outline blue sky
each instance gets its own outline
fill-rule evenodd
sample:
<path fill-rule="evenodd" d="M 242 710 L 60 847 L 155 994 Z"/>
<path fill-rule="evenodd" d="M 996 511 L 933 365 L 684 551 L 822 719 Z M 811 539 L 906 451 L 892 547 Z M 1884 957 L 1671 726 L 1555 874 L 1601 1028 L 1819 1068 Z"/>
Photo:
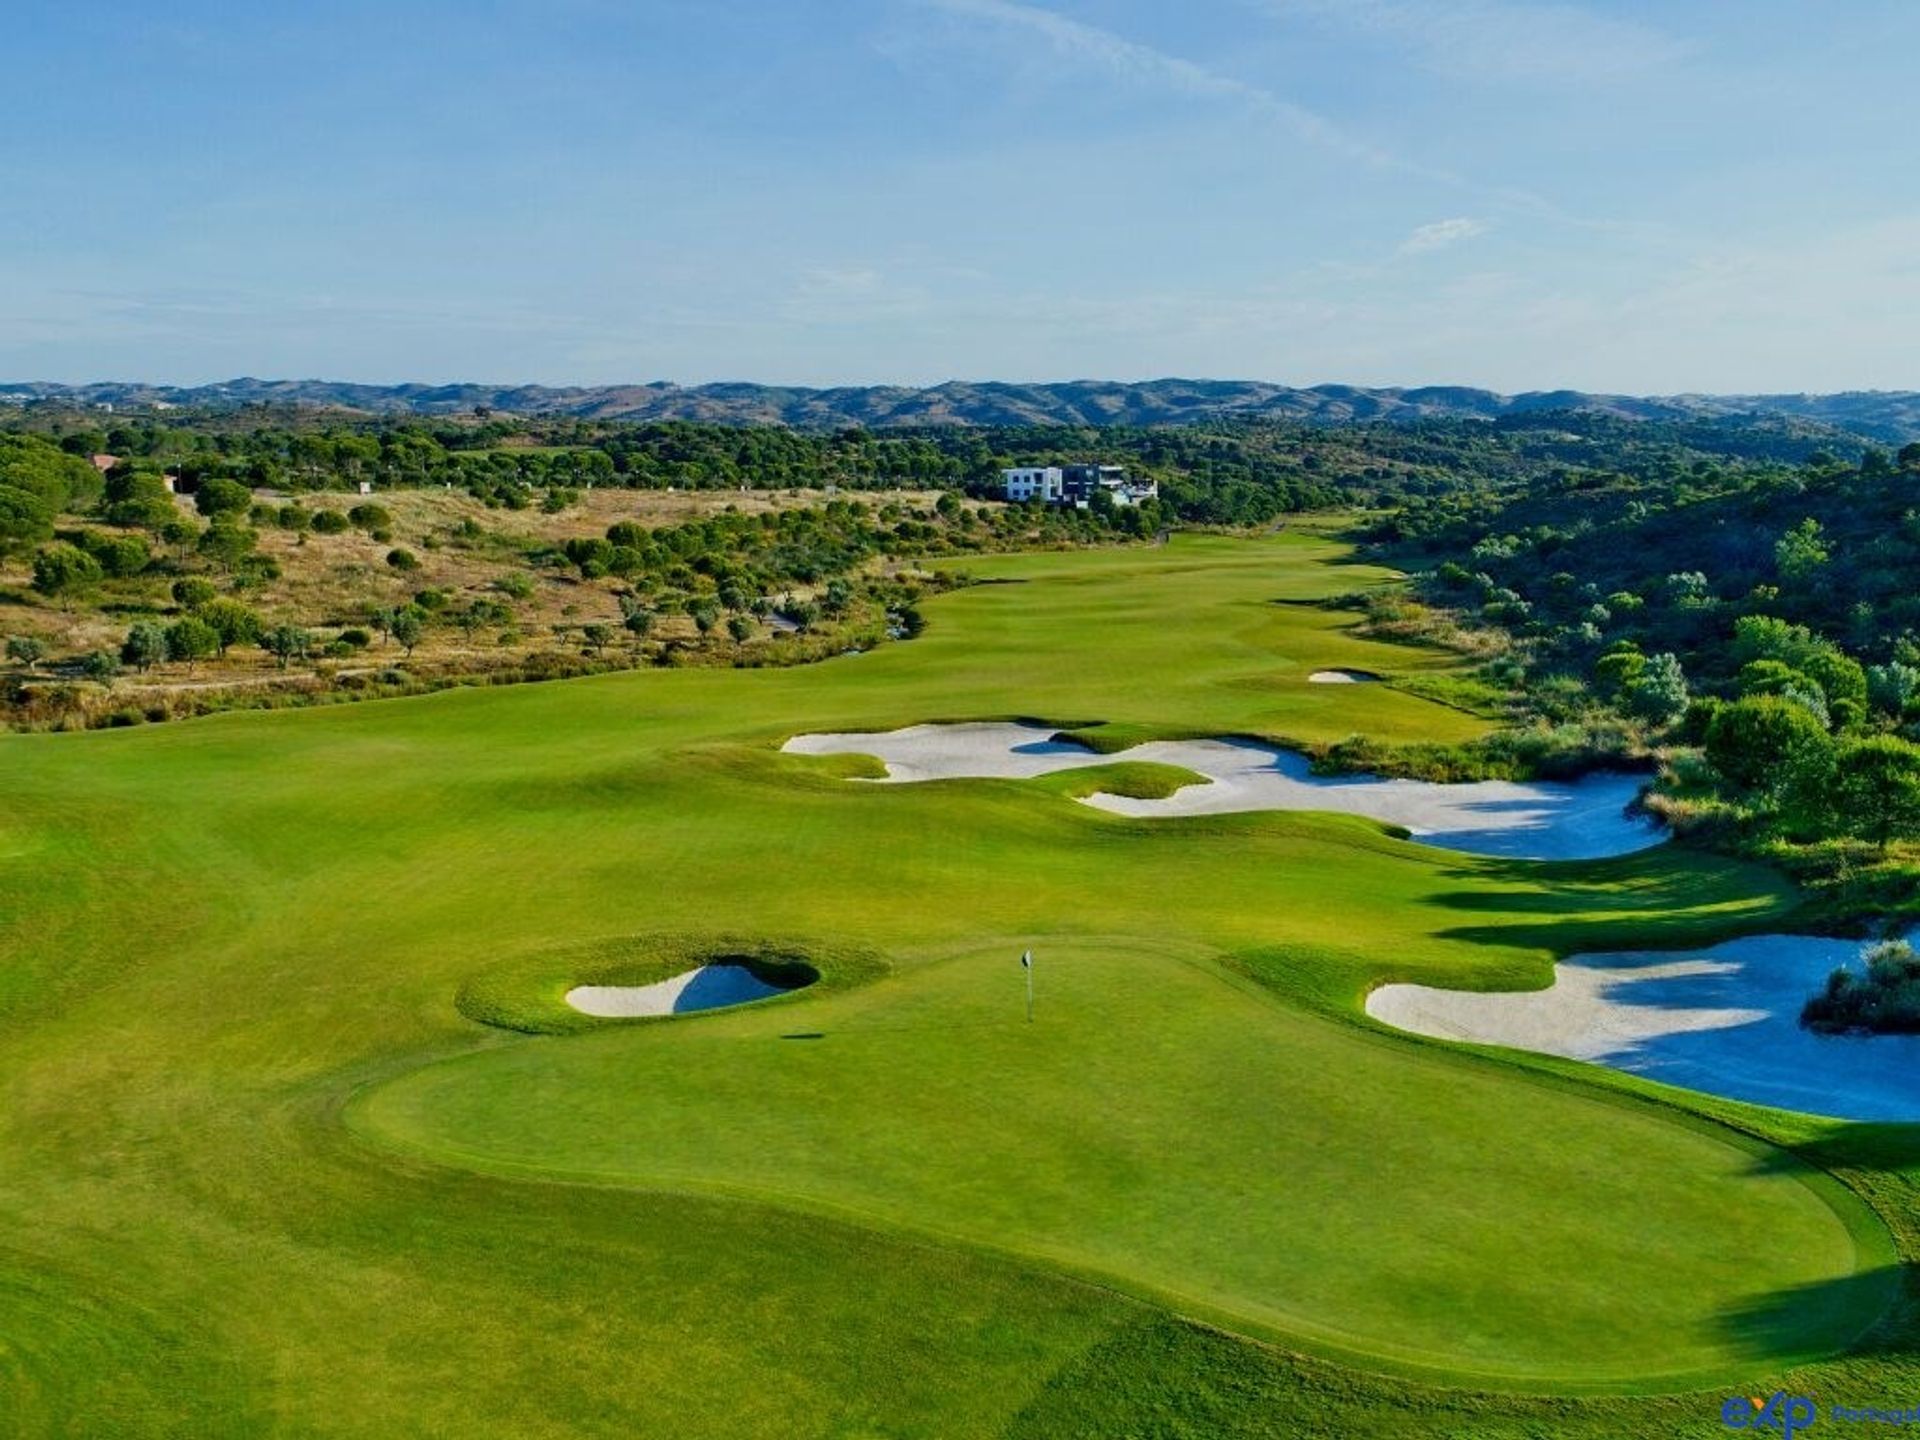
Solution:
<path fill-rule="evenodd" d="M 1187 376 L 1650 392 L 1920 387 L 1919 5 L 1910 0 L 1588 0 L 625 0 L 339 0 L 331 5 L 16 0 L 3 23 L 10 79 L 0 94 L 0 380 L 134 378 L 190 383 L 239 375 L 563 383 L 735 379 L 807 384 Z"/>

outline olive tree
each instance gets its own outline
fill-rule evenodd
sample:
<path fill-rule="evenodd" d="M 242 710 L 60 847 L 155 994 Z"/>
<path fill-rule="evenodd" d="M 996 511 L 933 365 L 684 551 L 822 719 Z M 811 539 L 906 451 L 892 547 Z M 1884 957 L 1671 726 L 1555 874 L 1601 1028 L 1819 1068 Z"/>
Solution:
<path fill-rule="evenodd" d="M 168 638 L 164 628 L 152 621 L 142 621 L 132 626 L 122 646 L 121 659 L 144 674 L 155 665 L 163 663 L 169 658 Z"/>

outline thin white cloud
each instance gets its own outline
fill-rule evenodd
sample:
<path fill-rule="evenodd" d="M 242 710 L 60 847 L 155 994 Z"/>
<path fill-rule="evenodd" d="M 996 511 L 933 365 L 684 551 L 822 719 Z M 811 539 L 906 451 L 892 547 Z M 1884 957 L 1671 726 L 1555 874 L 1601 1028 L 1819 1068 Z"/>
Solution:
<path fill-rule="evenodd" d="M 1309 19 L 1328 28 L 1354 29 L 1410 51 L 1427 67 L 1452 75 L 1540 83 L 1605 82 L 1662 69 L 1680 59 L 1688 49 L 1680 40 L 1651 26 L 1597 13 L 1580 5 L 1513 0 L 1255 0 L 1264 9 L 1281 16 Z"/>
<path fill-rule="evenodd" d="M 1445 248 L 1485 233 L 1488 227 L 1484 221 L 1468 217 L 1453 217 L 1417 226 L 1398 247 L 1401 255 L 1420 255 Z"/>
<path fill-rule="evenodd" d="M 1413 171 L 1419 168 L 1350 133 L 1326 117 L 1265 88 L 1021 0 L 923 0 L 929 6 L 952 16 L 986 22 L 1045 41 L 1055 55 L 1123 79 L 1203 100 L 1233 103 L 1276 123 L 1303 140 L 1373 166 Z"/>

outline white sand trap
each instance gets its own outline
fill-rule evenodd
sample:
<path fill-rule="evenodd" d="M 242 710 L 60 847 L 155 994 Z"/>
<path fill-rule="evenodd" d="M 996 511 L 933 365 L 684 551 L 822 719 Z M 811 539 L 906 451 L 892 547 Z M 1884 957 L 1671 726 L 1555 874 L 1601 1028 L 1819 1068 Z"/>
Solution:
<path fill-rule="evenodd" d="M 784 988 L 766 983 L 745 966 L 713 963 L 646 986 L 581 986 L 568 991 L 564 1000 L 579 1012 L 601 1018 L 628 1018 L 677 1014 L 726 1007 L 787 993 Z"/>
<path fill-rule="evenodd" d="M 1403 827 L 1423 843 L 1479 854 L 1542 860 L 1593 859 L 1632 852 L 1661 842 L 1666 835 L 1650 819 L 1625 813 L 1644 782 L 1632 775 L 1592 775 L 1575 782 L 1445 784 L 1367 776 L 1314 777 L 1304 755 L 1238 739 L 1149 742 L 1113 755 L 1096 754 L 1079 745 L 1053 740 L 1047 727 L 999 722 L 916 726 L 885 733 L 818 734 L 793 737 L 783 748 L 799 755 L 856 754 L 875 756 L 887 766 L 887 784 L 962 778 L 1023 778 L 1126 760 L 1156 762 L 1192 770 L 1210 781 L 1155 800 L 1098 793 L 1084 803 L 1136 819 L 1272 810 L 1348 812 Z"/>
<path fill-rule="evenodd" d="M 1368 672 L 1348 670 L 1320 670 L 1308 675 L 1309 683 L 1320 684 L 1344 684 L 1377 683 L 1380 677 Z"/>
<path fill-rule="evenodd" d="M 1791 935 L 1742 938 L 1699 952 L 1625 952 L 1576 956 L 1556 966 L 1553 986 L 1538 992 L 1475 993 L 1404 984 L 1381 986 L 1367 997 L 1366 1012 L 1386 1024 L 1429 1036 L 1529 1050 L 1602 1064 L 1663 1082 L 1730 1098 L 1851 1120 L 1920 1120 L 1920 1036 L 1827 1036 L 1804 1030 L 1797 1024 L 1801 1007 L 1835 968 L 1858 963 L 1864 942 Z"/>

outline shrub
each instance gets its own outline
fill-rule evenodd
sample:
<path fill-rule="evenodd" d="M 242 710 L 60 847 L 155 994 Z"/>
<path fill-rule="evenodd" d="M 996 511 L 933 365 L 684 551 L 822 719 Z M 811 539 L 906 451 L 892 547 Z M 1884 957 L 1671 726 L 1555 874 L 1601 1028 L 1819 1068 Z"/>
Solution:
<path fill-rule="evenodd" d="M 210 520 L 223 516 L 239 516 L 251 511 L 253 503 L 252 492 L 245 486 L 231 479 L 215 478 L 201 482 L 194 496 L 196 509 Z"/>
<path fill-rule="evenodd" d="M 90 554 L 63 541 L 42 548 L 35 553 L 32 564 L 32 588 L 49 597 L 67 594 L 99 581 L 103 575 L 102 567 Z"/>
<path fill-rule="evenodd" d="M 1719 708 L 1706 727 L 1705 749 L 1708 760 L 1728 783 L 1746 792 L 1781 793 L 1799 767 L 1831 752 L 1825 725 L 1803 705 L 1779 696 L 1748 697 Z"/>
<path fill-rule="evenodd" d="M 189 576 L 176 580 L 171 587 L 171 594 L 175 602 L 184 608 L 192 609 L 206 604 L 214 599 L 218 592 L 212 583 L 201 577 Z"/>
<path fill-rule="evenodd" d="M 420 560 L 410 551 L 403 548 L 396 548 L 389 551 L 386 557 L 386 564 L 397 571 L 410 572 L 420 569 Z"/>
<path fill-rule="evenodd" d="M 11 661 L 21 664 L 32 670 L 46 656 L 47 648 L 43 641 L 33 636 L 18 635 L 8 637 L 5 648 L 6 657 Z"/>
<path fill-rule="evenodd" d="M 1873 1033 L 1920 1033 L 1920 956 L 1905 939 L 1879 943 L 1862 952 L 1863 972 L 1842 968 L 1832 971 L 1822 991 L 1809 999 L 1803 1007 L 1799 1022 L 1807 1028 L 1830 1033 L 1861 1031 Z"/>
<path fill-rule="evenodd" d="M 323 509 L 314 513 L 310 527 L 316 532 L 323 534 L 340 534 L 352 527 L 347 516 L 336 510 Z"/>

